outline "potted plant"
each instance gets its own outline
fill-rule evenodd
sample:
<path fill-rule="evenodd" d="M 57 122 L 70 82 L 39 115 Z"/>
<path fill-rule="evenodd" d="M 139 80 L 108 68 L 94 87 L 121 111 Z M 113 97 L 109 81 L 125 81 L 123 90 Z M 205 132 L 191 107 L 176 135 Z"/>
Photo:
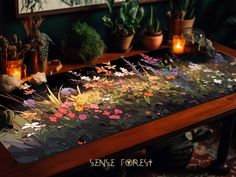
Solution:
<path fill-rule="evenodd" d="M 68 59 L 71 61 L 75 61 L 79 63 L 90 63 L 95 61 L 95 59 L 103 53 L 105 49 L 105 45 L 102 39 L 98 33 L 96 32 L 94 28 L 90 26 L 86 23 L 82 23 L 78 20 L 77 22 L 73 24 L 72 30 L 68 33 L 65 36 L 61 43 L 62 51 L 66 59 Z"/>
<path fill-rule="evenodd" d="M 32 74 L 39 72 L 45 72 L 46 74 L 47 69 L 47 65 L 49 49 L 49 45 L 50 43 L 54 44 L 50 37 L 46 34 L 41 32 L 39 28 L 42 24 L 44 20 L 42 17 L 29 15 L 28 17 L 22 19 L 22 24 L 25 30 L 27 37 L 27 39 L 31 45 L 29 67 L 29 73 Z"/>
<path fill-rule="evenodd" d="M 159 19 L 154 19 L 153 16 L 153 8 L 151 5 L 150 11 L 150 15 L 147 21 L 146 27 L 145 28 L 142 34 L 141 40 L 144 47 L 149 50 L 155 50 L 159 48 L 162 43 L 163 39 L 163 35 L 160 28 L 160 23 Z"/>
<path fill-rule="evenodd" d="M 114 6 L 114 0 L 107 0 L 107 5 L 109 10 L 109 14 L 104 16 L 102 19 L 104 24 L 106 27 L 108 31 L 109 37 L 109 47 L 114 51 L 122 52 L 128 50 L 130 47 L 133 38 L 137 28 L 138 28 L 144 14 L 144 8 L 140 7 L 137 1 L 138 0 L 125 0 L 121 5 L 121 6 L 118 11 L 115 11 Z"/>
<path fill-rule="evenodd" d="M 195 10 L 197 2 L 197 0 L 177 0 L 179 1 L 173 0 L 169 0 L 169 3 L 170 9 L 167 14 L 169 21 L 169 39 L 172 40 L 173 36 L 176 35 L 180 35 L 185 28 L 192 28 L 194 24 L 195 18 Z"/>
<path fill-rule="evenodd" d="M 1 74 L 5 74 L 16 77 L 16 78 L 20 79 L 25 76 L 26 76 L 24 70 L 23 72 L 24 62 L 24 57 L 25 53 L 32 47 L 29 44 L 23 45 L 22 41 L 18 39 L 17 35 L 15 33 L 12 38 L 13 39 L 8 40 L 6 37 L 2 36 L 0 36 L 0 72 Z"/>

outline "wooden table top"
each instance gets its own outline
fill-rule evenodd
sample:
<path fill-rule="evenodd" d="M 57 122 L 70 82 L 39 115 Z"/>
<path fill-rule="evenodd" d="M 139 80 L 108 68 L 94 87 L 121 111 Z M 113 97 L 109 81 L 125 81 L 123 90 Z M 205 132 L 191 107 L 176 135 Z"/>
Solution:
<path fill-rule="evenodd" d="M 40 177 L 49 176 L 83 165 L 88 163 L 90 159 L 100 158 L 126 150 L 134 146 L 138 146 L 168 134 L 176 132 L 176 131 L 198 125 L 230 114 L 236 113 L 236 95 L 234 92 L 233 94 L 208 102 L 169 116 L 164 119 L 156 120 L 127 130 L 102 139 L 55 155 L 50 157 L 27 164 L 20 164 L 15 161 L 7 150 L 0 144 L 0 156 L 1 160 L 0 167 L 2 176 L 12 177 L 25 176 L 29 176 Z M 236 57 L 236 51 L 223 46 L 219 44 L 215 44 L 215 46 L 218 50 L 231 56 Z M 121 54 L 111 54 L 113 55 L 106 54 L 102 60 L 103 61 L 116 58 Z M 137 51 L 133 50 L 123 55 L 127 56 L 145 52 L 143 51 Z M 64 69 L 74 69 L 79 66 L 64 65 Z"/>

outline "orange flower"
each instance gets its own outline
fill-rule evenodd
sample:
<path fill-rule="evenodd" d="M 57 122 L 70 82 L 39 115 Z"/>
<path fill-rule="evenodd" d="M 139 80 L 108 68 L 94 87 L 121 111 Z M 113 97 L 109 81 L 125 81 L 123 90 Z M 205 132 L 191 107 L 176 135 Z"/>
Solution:
<path fill-rule="evenodd" d="M 167 80 L 168 79 L 169 80 L 176 79 L 176 76 L 174 75 L 168 75 L 170 76 L 165 76 Z"/>
<path fill-rule="evenodd" d="M 151 112 L 149 111 L 145 111 L 146 116 L 147 115 L 151 115 Z"/>
<path fill-rule="evenodd" d="M 144 96 L 151 97 L 153 96 L 153 94 L 149 92 L 145 92 L 144 95 Z"/>

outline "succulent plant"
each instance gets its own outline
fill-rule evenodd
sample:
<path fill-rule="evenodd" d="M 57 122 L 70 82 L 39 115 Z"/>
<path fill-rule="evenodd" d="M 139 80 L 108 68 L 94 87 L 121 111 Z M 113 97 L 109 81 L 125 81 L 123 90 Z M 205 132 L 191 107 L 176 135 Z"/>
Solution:
<path fill-rule="evenodd" d="M 23 58 L 24 54 L 29 50 L 31 46 L 29 44 L 23 45 L 22 41 L 18 39 L 17 35 L 15 33 L 12 37 L 12 39 L 8 40 L 6 37 L 2 36 L 0 36 L 0 59 L 1 61 L 12 60 L 17 60 Z"/>
<path fill-rule="evenodd" d="M 32 17 L 31 15 L 27 17 L 23 19 L 22 18 L 22 23 L 29 41 L 32 47 L 32 50 L 38 50 L 40 59 L 40 61 L 42 61 L 48 58 L 49 44 L 52 43 L 53 45 L 53 42 L 49 36 L 47 34 L 40 32 L 39 28 L 43 22 L 43 18 L 39 16 Z"/>
<path fill-rule="evenodd" d="M 153 8 L 151 5 L 150 10 L 150 14 L 148 18 L 147 23 L 145 27 L 144 32 L 148 35 L 154 35 L 161 32 L 160 23 L 159 19 L 154 19 L 153 14 Z"/>
<path fill-rule="evenodd" d="M 169 4 L 170 10 L 168 13 L 168 15 L 170 18 L 177 19 L 185 20 L 192 19 L 194 18 L 195 10 L 197 2 L 197 0 L 169 0 Z"/>
<path fill-rule="evenodd" d="M 138 0 L 126 0 L 122 3 L 120 8 L 118 12 L 115 12 L 114 5 L 114 0 L 107 0 L 106 3 L 108 7 L 109 11 L 109 15 L 105 15 L 102 19 L 104 24 L 108 29 L 111 34 L 118 37 L 129 36 L 135 33 L 136 29 L 138 28 L 141 21 L 144 15 L 144 8 L 140 7 L 137 1 Z"/>

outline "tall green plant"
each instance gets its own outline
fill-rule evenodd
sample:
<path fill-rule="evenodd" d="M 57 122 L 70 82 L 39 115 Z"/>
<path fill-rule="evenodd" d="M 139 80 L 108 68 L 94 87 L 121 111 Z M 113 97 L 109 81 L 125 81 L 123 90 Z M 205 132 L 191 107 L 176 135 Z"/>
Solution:
<path fill-rule="evenodd" d="M 117 13 L 114 8 L 114 0 L 107 0 L 107 5 L 109 10 L 109 14 L 104 16 L 102 19 L 104 24 L 108 29 L 111 34 L 118 37 L 128 36 L 134 34 L 140 23 L 144 15 L 144 8 L 140 7 L 137 1 L 138 0 L 126 0 L 122 3 L 120 8 Z"/>
<path fill-rule="evenodd" d="M 186 20 L 194 18 L 195 12 L 197 1 L 198 0 L 169 0 L 169 4 L 170 12 L 169 10 L 168 15 L 172 18 L 177 19 Z"/>
<path fill-rule="evenodd" d="M 150 10 L 150 15 L 148 16 L 147 23 L 145 27 L 144 32 L 149 35 L 154 35 L 152 34 L 159 33 L 161 31 L 160 27 L 160 23 L 159 19 L 154 19 L 153 14 L 153 8 L 151 5 Z"/>

